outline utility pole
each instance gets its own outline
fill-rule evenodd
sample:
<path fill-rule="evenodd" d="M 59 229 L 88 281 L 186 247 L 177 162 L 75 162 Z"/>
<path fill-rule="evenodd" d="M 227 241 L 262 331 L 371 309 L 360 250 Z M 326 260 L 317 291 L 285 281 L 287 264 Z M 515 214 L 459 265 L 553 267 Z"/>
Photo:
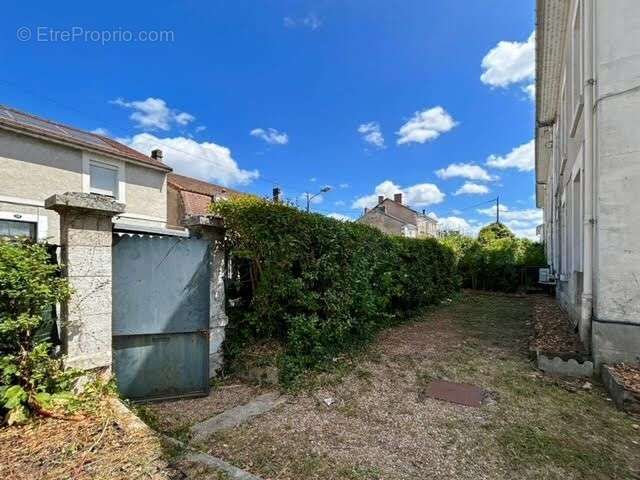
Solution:
<path fill-rule="evenodd" d="M 499 200 L 499 196 L 497 196 L 496 201 L 496 223 L 498 224 L 500 223 Z"/>

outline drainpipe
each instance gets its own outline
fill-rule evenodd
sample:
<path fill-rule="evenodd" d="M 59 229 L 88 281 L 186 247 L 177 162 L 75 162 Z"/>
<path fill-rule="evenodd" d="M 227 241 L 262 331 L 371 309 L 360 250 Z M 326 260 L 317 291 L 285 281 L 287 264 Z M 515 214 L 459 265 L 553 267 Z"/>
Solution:
<path fill-rule="evenodd" d="M 594 68 L 594 26 L 595 20 L 593 0 L 584 0 L 585 28 L 585 45 L 584 66 L 585 70 L 584 109 L 583 107 L 585 140 L 584 147 L 584 190 L 585 194 L 584 205 L 583 278 L 582 308 L 579 332 L 582 340 L 586 347 L 590 348 L 592 316 L 593 312 L 593 267 L 594 221 L 594 198 L 595 184 L 594 161 L 595 132 L 594 123 L 594 91 L 595 87 Z"/>

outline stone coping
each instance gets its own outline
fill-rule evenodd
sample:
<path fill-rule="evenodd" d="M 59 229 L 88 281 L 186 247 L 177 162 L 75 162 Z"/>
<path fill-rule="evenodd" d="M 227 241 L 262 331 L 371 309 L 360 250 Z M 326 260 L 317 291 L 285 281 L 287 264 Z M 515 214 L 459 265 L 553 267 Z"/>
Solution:
<path fill-rule="evenodd" d="M 82 210 L 89 214 L 109 216 L 114 216 L 125 212 L 125 204 L 117 202 L 112 198 L 107 196 L 89 193 L 73 192 L 68 192 L 61 194 L 55 194 L 49 197 L 45 201 L 45 208 L 59 213 L 65 211 L 72 209 L 77 209 Z"/>
<path fill-rule="evenodd" d="M 187 228 L 200 227 L 213 227 L 221 229 L 225 228 L 224 227 L 224 222 L 223 218 L 218 216 L 212 215 L 187 215 L 184 219 L 184 224 Z"/>

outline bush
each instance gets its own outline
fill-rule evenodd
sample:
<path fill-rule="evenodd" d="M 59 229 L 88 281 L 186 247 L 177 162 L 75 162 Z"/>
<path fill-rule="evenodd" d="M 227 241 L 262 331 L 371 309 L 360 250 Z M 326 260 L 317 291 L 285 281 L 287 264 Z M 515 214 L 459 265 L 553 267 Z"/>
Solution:
<path fill-rule="evenodd" d="M 458 234 L 449 234 L 440 241 L 454 252 L 456 259 L 456 266 L 462 280 L 462 286 L 469 288 L 507 292 L 514 292 L 520 287 L 520 271 L 522 267 L 545 265 L 546 261 L 542 244 L 525 239 L 518 239 L 505 225 L 494 223 L 480 230 L 478 240 Z"/>
<path fill-rule="evenodd" d="M 248 342 L 270 338 L 279 340 L 284 347 L 281 369 L 282 380 L 289 383 L 302 371 L 322 364 L 369 341 L 377 331 L 400 320 L 409 312 L 441 301 L 457 287 L 453 253 L 433 239 L 420 240 L 390 237 L 366 225 L 335 220 L 316 214 L 306 214 L 294 208 L 253 198 L 243 198 L 212 205 L 213 212 L 224 217 L 227 228 L 227 247 L 232 259 L 233 273 L 228 289 L 229 297 L 235 291 L 234 307 L 229 309 L 231 319 L 225 350 L 231 357 Z"/>
<path fill-rule="evenodd" d="M 53 355 L 53 349 L 47 334 L 48 320 L 53 305 L 66 299 L 69 294 L 68 283 L 59 277 L 60 266 L 50 263 L 49 255 L 44 245 L 0 240 L 0 411 L 9 424 L 25 420 L 32 411 L 43 411 L 58 402 L 64 402 L 69 397 L 63 392 L 69 388 L 73 372 L 64 372 L 61 359 Z"/>

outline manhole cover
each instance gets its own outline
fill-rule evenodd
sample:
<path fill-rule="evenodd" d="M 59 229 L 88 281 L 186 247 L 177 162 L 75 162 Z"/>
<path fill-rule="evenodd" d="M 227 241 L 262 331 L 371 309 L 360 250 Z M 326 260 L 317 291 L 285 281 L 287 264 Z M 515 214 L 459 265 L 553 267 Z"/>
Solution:
<path fill-rule="evenodd" d="M 428 384 L 424 392 L 425 396 L 466 406 L 479 407 L 482 403 L 485 396 L 485 391 L 478 387 L 468 384 L 463 384 L 445 381 L 434 381 Z"/>

